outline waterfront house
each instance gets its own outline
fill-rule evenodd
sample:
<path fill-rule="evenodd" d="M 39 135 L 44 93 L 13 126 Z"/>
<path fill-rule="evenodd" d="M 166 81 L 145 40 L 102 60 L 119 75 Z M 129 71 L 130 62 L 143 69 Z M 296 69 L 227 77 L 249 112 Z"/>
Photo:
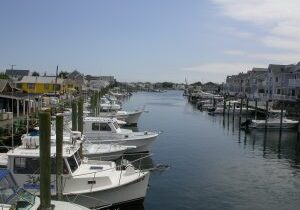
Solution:
<path fill-rule="evenodd" d="M 53 93 L 57 92 L 62 93 L 64 92 L 64 81 L 63 79 L 50 76 L 42 76 L 44 77 L 38 76 L 24 76 L 21 81 L 17 82 L 17 87 L 28 93 L 44 94 L 49 93 Z"/>

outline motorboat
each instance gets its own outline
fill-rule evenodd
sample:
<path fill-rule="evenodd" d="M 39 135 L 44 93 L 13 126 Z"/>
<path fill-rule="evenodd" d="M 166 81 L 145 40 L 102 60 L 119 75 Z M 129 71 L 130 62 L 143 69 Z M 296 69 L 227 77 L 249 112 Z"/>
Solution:
<path fill-rule="evenodd" d="M 225 114 L 236 115 L 244 115 L 253 113 L 255 110 L 252 108 L 248 108 L 244 106 L 240 107 L 240 102 L 238 101 L 227 101 L 226 103 Z M 220 103 L 219 104 L 215 106 L 217 107 L 214 109 L 210 109 L 210 114 L 223 114 L 224 112 L 224 105 Z"/>
<path fill-rule="evenodd" d="M 89 141 L 93 143 L 118 144 L 128 146 L 134 146 L 137 148 L 129 150 L 132 152 L 139 152 L 150 151 L 150 147 L 160 133 L 154 132 L 150 132 L 146 131 L 142 132 L 134 132 L 129 129 L 121 129 L 116 119 L 114 118 L 89 117 L 88 117 L 84 117 L 84 124 L 83 133 Z"/>
<path fill-rule="evenodd" d="M 122 161 L 121 165 L 117 166 L 115 162 L 109 161 L 90 160 L 86 158 L 81 159 L 79 152 L 80 144 L 74 143 L 73 145 L 63 144 L 63 173 L 62 177 L 64 185 L 62 192 L 64 199 L 92 209 L 110 206 L 118 206 L 130 202 L 143 201 L 146 195 L 150 173 L 148 170 L 141 170 L 136 168 L 128 161 Z M 19 146 L 7 152 L 7 167 L 11 172 L 18 185 L 34 194 L 39 194 L 40 180 L 39 170 L 40 166 L 39 153 L 39 147 L 37 142 L 28 141 Z M 50 188 L 52 197 L 56 195 L 56 185 L 54 184 L 56 179 L 55 163 L 56 149 L 55 145 L 51 145 L 51 184 Z"/>
<path fill-rule="evenodd" d="M 27 191 L 22 188 L 19 188 L 14 178 L 11 173 L 9 169 L 0 169 L 0 188 L 1 192 L 0 197 L 0 209 L 5 210 L 15 210 L 19 209 L 34 210 L 38 210 L 40 205 L 40 198 L 35 195 Z M 88 210 L 88 208 L 81 206 L 77 204 L 61 201 L 57 201 L 51 200 L 52 209 L 61 209 L 84 210 Z"/>
<path fill-rule="evenodd" d="M 102 97 L 100 100 L 100 107 L 101 111 L 109 111 L 107 112 L 113 111 L 117 111 L 121 109 L 121 107 L 116 101 L 112 100 L 111 101 L 106 98 L 107 97 Z"/>
<path fill-rule="evenodd" d="M 115 160 L 121 157 L 126 152 L 130 152 L 131 149 L 135 149 L 137 147 L 133 146 L 128 146 L 117 144 L 118 143 L 112 144 L 96 144 L 89 142 L 87 138 L 78 131 L 74 131 L 68 130 L 64 132 L 63 139 L 63 143 L 66 144 L 72 144 L 76 141 L 80 143 L 82 143 L 82 152 L 84 157 L 87 157 L 91 159 L 106 160 Z M 29 141 L 31 141 L 38 144 L 39 142 L 39 136 L 38 127 L 36 127 L 33 131 L 27 134 L 23 134 L 21 137 L 21 141 L 25 143 Z M 51 143 L 55 145 L 56 143 L 56 137 L 54 129 L 51 132 Z M 1 160 L 0 158 L 0 162 L 1 164 Z M 1 159 L 4 160 L 4 158 Z"/>
<path fill-rule="evenodd" d="M 144 109 L 139 109 L 141 110 L 129 111 L 125 111 L 107 112 L 100 112 L 99 115 L 101 117 L 117 118 L 119 120 L 126 122 L 126 125 L 132 125 L 130 126 L 137 125 L 139 119 L 141 115 L 144 111 Z"/>
<path fill-rule="evenodd" d="M 241 124 L 243 127 L 253 129 L 266 129 L 264 128 L 271 129 L 280 129 L 280 127 L 283 129 L 290 129 L 295 128 L 298 126 L 299 122 L 300 121 L 289 119 L 285 116 L 285 111 L 282 112 L 283 116 L 282 117 L 282 125 L 281 122 L 281 117 L 280 119 L 281 110 L 272 110 L 272 108 L 269 112 L 268 118 L 266 121 L 265 119 L 263 120 L 252 119 L 248 120 Z"/>

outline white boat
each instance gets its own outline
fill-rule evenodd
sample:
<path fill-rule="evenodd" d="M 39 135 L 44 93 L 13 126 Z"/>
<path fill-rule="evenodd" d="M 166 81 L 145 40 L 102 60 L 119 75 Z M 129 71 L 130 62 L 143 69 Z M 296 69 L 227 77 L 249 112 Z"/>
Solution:
<path fill-rule="evenodd" d="M 127 146 L 134 146 L 137 148 L 129 150 L 132 152 L 139 152 L 150 151 L 150 146 L 155 140 L 158 135 L 158 132 L 134 132 L 129 129 L 121 129 L 118 124 L 117 120 L 114 118 L 87 117 L 86 117 L 84 120 L 84 128 L 83 133 L 90 142 L 95 143 L 115 144 L 119 144 Z"/>
<path fill-rule="evenodd" d="M 79 144 L 69 145 L 63 144 L 63 181 L 64 185 L 62 193 L 65 200 L 68 200 L 83 206 L 90 208 L 106 207 L 112 205 L 121 205 L 129 202 L 138 201 L 142 201 L 146 195 L 149 180 L 150 172 L 136 169 L 129 163 L 117 167 L 116 163 L 111 161 L 104 161 L 88 160 L 87 158 L 81 159 L 79 155 Z M 30 142 L 26 144 L 18 147 L 12 150 L 7 153 L 8 158 L 7 167 L 12 173 L 15 179 L 17 184 L 32 193 L 39 194 L 39 149 L 37 145 Z M 55 183 L 56 175 L 55 167 L 52 167 L 51 178 L 51 196 L 56 195 L 56 187 Z M 51 145 L 51 165 L 55 166 L 56 147 Z"/>
<path fill-rule="evenodd" d="M 267 126 L 266 124 L 266 120 L 251 120 L 251 121 L 248 126 L 248 128 L 259 129 L 264 129 L 266 125 L 268 129 L 280 129 L 280 118 L 269 118 L 267 121 Z M 284 117 L 282 120 L 282 129 L 289 129 L 298 127 L 299 121 L 289 119 Z"/>
<path fill-rule="evenodd" d="M 121 106 L 119 104 L 118 105 L 116 101 L 109 101 L 106 97 L 102 97 L 100 100 L 100 107 L 101 111 L 117 111 L 121 109 Z"/>
<path fill-rule="evenodd" d="M 81 132 L 77 131 L 67 131 L 69 132 L 64 132 L 63 139 L 64 144 L 73 144 L 75 140 L 76 141 L 82 142 L 83 156 L 93 159 L 104 160 L 115 160 L 121 157 L 126 152 L 130 152 L 131 149 L 135 149 L 135 146 L 128 146 L 117 144 L 94 144 L 88 141 L 84 135 L 81 135 Z M 24 144 L 28 142 L 30 142 L 37 145 L 38 147 L 39 141 L 39 134 L 37 126 L 34 131 L 30 133 L 21 135 L 21 140 Z M 51 143 L 55 145 L 56 143 L 56 137 L 55 132 L 53 129 L 51 132 Z M 1 164 L 1 158 L 3 162 L 4 160 L 5 162 L 5 157 L 1 157 L 1 153 L 0 152 L 0 166 Z"/>
<path fill-rule="evenodd" d="M 8 169 L 0 169 L 0 187 L 1 191 L 0 198 L 0 210 L 15 210 L 19 209 L 34 210 L 38 210 L 40 205 L 40 198 L 35 195 L 23 189 L 18 187 L 12 175 Z M 57 201 L 51 200 L 51 206 L 53 206 L 53 209 L 61 209 L 84 210 L 88 210 L 88 208 L 81 206 L 77 204 L 61 201 Z"/>
<path fill-rule="evenodd" d="M 100 117 L 102 117 L 117 118 L 119 120 L 126 122 L 126 125 L 137 125 L 139 119 L 141 115 L 144 111 L 144 109 L 140 109 L 142 110 L 130 111 L 126 111 L 108 112 L 100 112 Z"/>

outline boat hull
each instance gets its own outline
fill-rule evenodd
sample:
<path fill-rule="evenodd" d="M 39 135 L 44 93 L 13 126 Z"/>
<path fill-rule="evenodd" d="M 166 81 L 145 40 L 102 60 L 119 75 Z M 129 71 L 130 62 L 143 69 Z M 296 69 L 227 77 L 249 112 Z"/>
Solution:
<path fill-rule="evenodd" d="M 91 142 L 96 144 L 99 143 L 112 144 L 116 144 L 127 146 L 131 146 L 136 147 L 125 152 L 128 153 L 136 153 L 150 151 L 152 143 L 154 142 L 158 135 L 156 134 L 157 135 L 152 135 L 146 136 L 142 138 L 131 138 L 115 139 L 103 140 L 95 138 L 92 139 L 94 140 L 88 140 Z"/>
<path fill-rule="evenodd" d="M 146 195 L 149 181 L 150 173 L 148 173 L 138 179 L 125 185 L 110 189 L 102 191 L 87 193 L 79 195 L 81 196 L 75 195 L 64 195 L 65 200 L 71 201 L 80 205 L 93 209 L 115 206 L 118 206 L 138 201 L 143 202 Z"/>
<path fill-rule="evenodd" d="M 249 126 L 249 128 L 256 129 L 265 129 L 266 127 L 265 123 L 251 123 Z M 293 129 L 297 127 L 298 125 L 298 123 L 282 123 L 282 129 Z M 267 121 L 267 129 L 280 129 L 280 123 L 268 123 Z"/>

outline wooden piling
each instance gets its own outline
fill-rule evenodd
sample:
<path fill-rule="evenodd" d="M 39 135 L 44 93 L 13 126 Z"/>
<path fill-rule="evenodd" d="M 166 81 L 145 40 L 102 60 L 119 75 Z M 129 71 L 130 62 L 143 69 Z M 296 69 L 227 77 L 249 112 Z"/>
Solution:
<path fill-rule="evenodd" d="M 268 103 L 270 102 L 266 101 L 266 105 L 265 116 L 265 130 L 267 130 L 267 124 L 268 116 L 268 112 L 269 104 Z"/>
<path fill-rule="evenodd" d="M 255 99 L 255 121 L 257 118 L 257 99 Z"/>
<path fill-rule="evenodd" d="M 233 106 L 233 118 L 234 118 L 236 106 L 236 103 L 234 103 Z"/>
<path fill-rule="evenodd" d="M 241 124 L 242 110 L 243 103 L 243 99 L 242 97 L 240 103 L 240 107 L 239 120 L 239 126 L 241 129 Z"/>
<path fill-rule="evenodd" d="M 248 109 L 249 103 L 249 99 L 247 97 L 246 102 L 246 120 L 248 120 Z"/>
<path fill-rule="evenodd" d="M 224 97 L 223 106 L 223 117 L 225 115 L 226 105 L 226 101 Z"/>
<path fill-rule="evenodd" d="M 82 134 L 83 130 L 83 100 L 82 98 L 78 100 L 78 132 L 79 130 Z"/>
<path fill-rule="evenodd" d="M 39 114 L 39 127 L 40 131 L 39 140 L 40 164 L 40 204 L 39 209 L 42 210 L 49 210 L 51 207 L 51 193 L 50 184 L 51 168 L 50 149 L 51 141 L 50 143 L 51 125 L 50 119 L 51 117 L 49 112 L 42 112 L 40 113 Z"/>
<path fill-rule="evenodd" d="M 63 115 L 59 114 L 61 115 L 56 115 L 56 190 L 57 200 L 62 200 L 63 185 L 63 181 L 62 177 L 63 173 Z"/>
<path fill-rule="evenodd" d="M 282 101 L 281 104 L 281 108 L 280 121 L 280 134 L 282 132 L 282 128 L 283 116 L 284 105 L 284 101 Z"/>
<path fill-rule="evenodd" d="M 76 101 L 73 101 L 72 106 L 72 131 L 77 131 L 78 128 L 76 127 L 78 126 L 77 119 L 77 105 Z"/>
<path fill-rule="evenodd" d="M 227 108 L 228 110 L 227 115 L 228 113 L 228 117 L 229 115 L 231 105 L 230 100 Z"/>

